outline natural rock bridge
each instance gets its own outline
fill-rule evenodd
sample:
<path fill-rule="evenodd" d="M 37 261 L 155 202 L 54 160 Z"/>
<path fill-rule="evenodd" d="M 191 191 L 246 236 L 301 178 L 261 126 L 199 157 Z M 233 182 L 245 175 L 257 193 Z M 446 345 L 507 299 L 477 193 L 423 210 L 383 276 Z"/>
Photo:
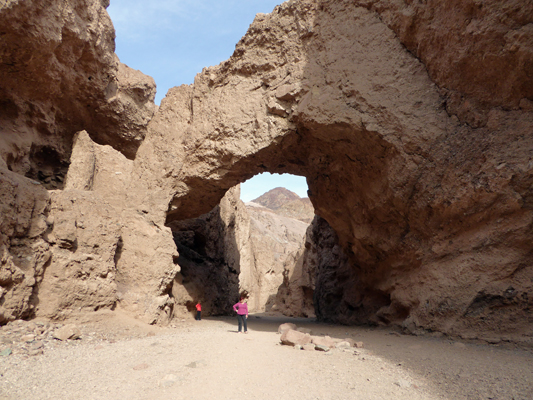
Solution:
<path fill-rule="evenodd" d="M 530 341 L 533 270 L 531 265 L 533 156 L 533 78 L 532 7 L 516 2 L 482 4 L 469 1 L 446 2 L 334 1 L 291 0 L 277 7 L 270 15 L 258 15 L 228 61 L 203 70 L 192 85 L 172 88 L 156 111 L 153 106 L 153 82 L 114 60 L 107 17 L 99 1 L 71 11 L 91 14 L 100 35 L 84 37 L 69 18 L 54 21 L 60 35 L 55 48 L 40 48 L 38 54 L 45 62 L 44 72 L 25 58 L 24 50 L 14 45 L 0 68 L 3 115 L 2 218 L 2 321 L 37 314 L 55 317 L 80 309 L 87 310 L 118 305 L 142 318 L 161 323 L 173 314 L 172 290 L 179 290 L 177 256 L 169 225 L 210 211 L 230 188 L 263 171 L 306 176 L 311 200 L 320 219 L 314 225 L 317 250 L 323 253 L 317 276 L 317 315 L 346 323 L 398 323 L 408 330 L 429 329 L 462 336 Z M 1 9 L 0 18 L 10 44 L 21 38 L 21 18 L 33 18 L 36 38 L 47 35 L 38 26 L 51 21 L 34 13 L 43 6 L 14 1 Z M 71 91 L 56 99 L 33 95 L 49 89 L 48 73 Z M 68 43 L 87 43 L 77 65 L 64 55 Z M 46 182 L 47 166 L 60 190 L 48 191 L 31 183 L 24 175 Z M 38 86 L 17 82 L 36 73 Z M 337 241 L 344 251 L 328 254 Z"/>

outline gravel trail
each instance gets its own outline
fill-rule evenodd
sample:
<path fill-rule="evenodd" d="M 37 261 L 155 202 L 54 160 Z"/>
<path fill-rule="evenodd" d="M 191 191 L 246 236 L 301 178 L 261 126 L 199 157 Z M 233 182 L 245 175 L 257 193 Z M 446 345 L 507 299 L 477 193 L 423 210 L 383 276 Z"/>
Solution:
<path fill-rule="evenodd" d="M 40 355 L 11 354 L 0 358 L 0 400 L 36 399 L 210 399 L 369 399 L 449 400 L 462 399 L 533 399 L 533 355 L 529 350 L 461 343 L 442 338 L 403 336 L 387 330 L 326 325 L 299 319 L 250 316 L 249 334 L 236 333 L 236 320 L 229 318 L 210 318 L 199 321 L 186 320 L 173 328 L 150 327 L 133 320 L 106 319 L 102 321 L 76 321 L 82 332 L 81 340 L 52 342 Z M 280 344 L 277 329 L 280 323 L 289 321 L 312 330 L 313 335 L 326 335 L 340 339 L 347 337 L 364 342 L 364 349 L 334 350 L 327 352 L 297 350 Z"/>

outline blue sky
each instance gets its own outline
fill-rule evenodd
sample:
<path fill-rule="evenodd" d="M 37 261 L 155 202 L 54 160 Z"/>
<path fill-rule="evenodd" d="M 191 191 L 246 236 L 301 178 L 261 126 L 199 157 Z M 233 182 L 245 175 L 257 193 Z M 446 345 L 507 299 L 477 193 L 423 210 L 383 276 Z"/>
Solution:
<path fill-rule="evenodd" d="M 108 10 L 116 30 L 116 52 L 122 62 L 133 68 L 153 77 L 157 85 L 156 101 L 158 105 L 170 87 L 193 83 L 195 75 L 201 71 L 203 67 L 217 65 L 231 56 L 236 44 L 245 33 L 257 13 L 270 13 L 282 0 L 159 0 L 155 1 L 139 0 L 111 0 Z"/>
<path fill-rule="evenodd" d="M 303 198 L 308 197 L 307 194 L 308 187 L 305 177 L 286 174 L 282 175 L 278 174 L 262 173 L 241 184 L 241 200 L 245 202 L 251 201 L 272 189 L 278 187 L 284 187 L 294 192 Z"/>
<path fill-rule="evenodd" d="M 245 33 L 257 13 L 269 13 L 283 0 L 159 0 L 155 1 L 139 0 L 112 0 L 108 9 L 116 31 L 116 53 L 122 62 L 133 68 L 153 77 L 157 85 L 156 101 L 158 105 L 170 87 L 193 83 L 195 75 L 201 72 L 204 67 L 217 65 L 231 56 L 236 44 Z M 284 187 L 296 193 L 301 197 L 307 197 L 307 186 L 305 178 L 284 174 L 260 174 L 241 185 L 241 200 L 249 201 L 276 187 Z"/>

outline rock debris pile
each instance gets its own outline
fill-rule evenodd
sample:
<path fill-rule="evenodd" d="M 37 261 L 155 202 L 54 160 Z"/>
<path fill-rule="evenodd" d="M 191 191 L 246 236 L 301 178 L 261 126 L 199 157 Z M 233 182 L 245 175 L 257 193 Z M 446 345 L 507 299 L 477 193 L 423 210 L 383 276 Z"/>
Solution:
<path fill-rule="evenodd" d="M 16 320 L 0 327 L 0 336 L 1 350 L 0 355 L 7 356 L 11 354 L 15 354 L 25 356 L 36 356 L 42 354 L 46 350 L 56 347 L 61 342 L 72 340 L 80 339 L 81 335 L 80 331 L 75 325 L 71 324 L 63 325 L 58 323 L 46 322 L 36 322 L 30 321 Z M 93 336 L 87 336 L 86 340 L 94 340 Z"/>
<path fill-rule="evenodd" d="M 291 346 L 300 350 L 314 350 L 327 352 L 333 349 L 337 349 L 357 355 L 360 353 L 356 349 L 363 349 L 363 342 L 359 341 L 357 342 L 351 338 L 339 339 L 332 339 L 329 335 L 319 336 L 313 336 L 311 330 L 304 328 L 299 328 L 294 324 L 290 323 L 286 323 L 279 326 L 278 333 L 281 334 L 280 340 L 281 344 Z"/>

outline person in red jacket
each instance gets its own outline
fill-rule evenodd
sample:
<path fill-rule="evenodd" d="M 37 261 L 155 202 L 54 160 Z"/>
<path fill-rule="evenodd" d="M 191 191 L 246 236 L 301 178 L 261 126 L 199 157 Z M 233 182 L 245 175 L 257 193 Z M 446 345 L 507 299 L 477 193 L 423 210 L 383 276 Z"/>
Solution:
<path fill-rule="evenodd" d="M 237 313 L 238 321 L 238 333 L 242 333 L 241 332 L 242 327 L 244 327 L 244 333 L 247 333 L 247 324 L 248 312 L 248 308 L 245 297 L 241 297 L 240 301 L 233 306 L 234 311 L 238 312 Z"/>
<path fill-rule="evenodd" d="M 201 308 L 202 310 L 201 305 L 199 301 L 196 305 L 197 314 L 196 315 L 195 319 L 197 320 L 201 320 Z"/>

